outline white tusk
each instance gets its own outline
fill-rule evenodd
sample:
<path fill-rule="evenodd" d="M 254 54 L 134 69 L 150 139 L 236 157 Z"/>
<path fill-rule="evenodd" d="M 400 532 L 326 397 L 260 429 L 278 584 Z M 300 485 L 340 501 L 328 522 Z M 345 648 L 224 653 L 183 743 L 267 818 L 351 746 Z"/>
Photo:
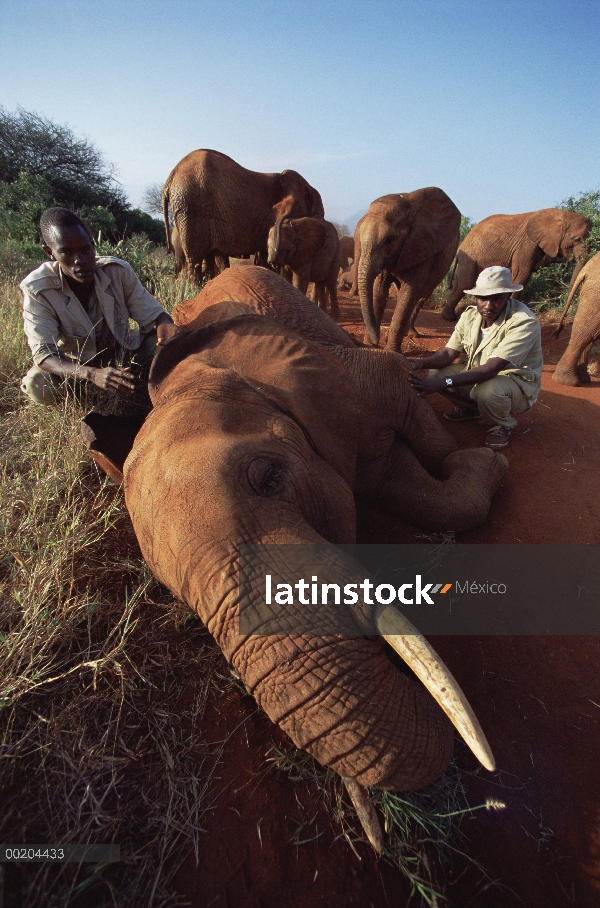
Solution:
<path fill-rule="evenodd" d="M 486 738 L 472 709 L 460 687 L 449 670 L 426 640 L 408 620 L 397 610 L 390 606 L 384 606 L 375 618 L 379 632 L 417 676 L 438 703 L 474 754 L 484 767 L 491 771 L 495 771 L 495 761 Z"/>
<path fill-rule="evenodd" d="M 383 855 L 385 848 L 382 830 L 375 807 L 368 796 L 366 788 L 351 778 L 342 776 L 342 778 L 367 838 L 378 855 Z"/>

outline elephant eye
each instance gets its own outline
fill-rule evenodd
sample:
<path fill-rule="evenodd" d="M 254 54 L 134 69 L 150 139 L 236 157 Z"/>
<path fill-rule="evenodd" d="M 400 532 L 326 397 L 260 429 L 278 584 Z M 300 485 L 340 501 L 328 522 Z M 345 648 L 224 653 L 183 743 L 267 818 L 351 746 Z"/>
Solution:
<path fill-rule="evenodd" d="M 286 470 L 284 462 L 280 459 L 275 457 L 270 457 L 262 456 L 254 458 L 249 464 L 247 470 L 247 475 L 250 485 L 255 492 L 262 497 L 270 497 L 276 494 L 283 488 Z"/>

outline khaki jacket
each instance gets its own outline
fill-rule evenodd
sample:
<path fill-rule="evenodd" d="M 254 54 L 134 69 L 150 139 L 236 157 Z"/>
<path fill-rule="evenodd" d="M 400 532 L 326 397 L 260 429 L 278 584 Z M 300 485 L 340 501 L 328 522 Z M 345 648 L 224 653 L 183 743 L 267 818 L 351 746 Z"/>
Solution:
<path fill-rule="evenodd" d="M 475 306 L 468 306 L 461 316 L 447 345 L 452 350 L 466 353 L 467 359 L 466 370 L 485 364 L 490 358 L 497 357 L 506 360 L 509 364 L 507 368 L 502 370 L 499 374 L 508 376 L 514 380 L 529 399 L 535 400 L 540 392 L 543 361 L 541 342 L 541 329 L 538 319 L 525 304 L 514 298 L 510 298 L 504 311 L 494 323 L 483 339 L 479 341 L 482 321 Z"/>
<path fill-rule="evenodd" d="M 86 311 L 67 284 L 57 262 L 49 260 L 27 276 L 20 284 L 24 297 L 23 312 L 25 333 L 33 355 L 34 363 L 39 366 L 43 360 L 60 352 L 86 363 L 96 355 L 95 327 Z M 146 290 L 129 264 L 117 258 L 106 256 L 96 258 L 95 293 L 104 318 L 117 343 L 128 350 L 136 350 L 141 344 L 140 332 L 147 333 L 164 310 L 157 300 Z M 140 330 L 132 329 L 129 324 L 130 318 L 140 326 Z"/>

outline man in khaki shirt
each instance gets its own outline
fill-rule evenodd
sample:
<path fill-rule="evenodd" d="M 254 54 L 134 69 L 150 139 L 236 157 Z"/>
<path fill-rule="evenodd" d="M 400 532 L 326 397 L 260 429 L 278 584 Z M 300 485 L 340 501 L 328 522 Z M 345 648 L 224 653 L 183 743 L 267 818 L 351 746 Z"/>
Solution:
<path fill-rule="evenodd" d="M 413 369 L 431 368 L 430 377 L 423 379 L 411 372 L 409 380 L 420 396 L 440 391 L 457 405 L 443 416 L 452 421 L 480 418 L 489 426 L 485 444 L 498 451 L 508 445 L 511 431 L 517 424 L 515 416 L 528 411 L 536 400 L 540 390 L 543 361 L 541 345 L 541 330 L 538 320 L 525 304 L 511 297 L 511 293 L 522 290 L 522 285 L 513 285 L 510 270 L 499 266 L 493 266 L 482 271 L 477 280 L 475 288 L 464 292 L 475 297 L 475 306 L 470 306 L 463 312 L 445 349 L 421 360 L 408 360 Z M 454 363 L 462 355 L 466 355 L 466 362 L 459 364 Z"/>
<path fill-rule="evenodd" d="M 128 364 L 134 355 L 139 366 L 150 361 L 157 344 L 164 344 L 177 333 L 177 328 L 159 303 L 143 286 L 128 263 L 110 256 L 97 258 L 91 234 L 83 221 L 68 209 L 52 208 L 43 213 L 40 223 L 44 249 L 51 259 L 22 280 L 24 328 L 35 364 L 22 379 L 21 390 L 37 403 L 54 404 L 62 400 L 69 382 L 90 382 L 103 389 L 129 396 L 135 392 L 136 382 Z M 130 318 L 139 325 L 139 330 L 132 330 L 129 324 Z"/>

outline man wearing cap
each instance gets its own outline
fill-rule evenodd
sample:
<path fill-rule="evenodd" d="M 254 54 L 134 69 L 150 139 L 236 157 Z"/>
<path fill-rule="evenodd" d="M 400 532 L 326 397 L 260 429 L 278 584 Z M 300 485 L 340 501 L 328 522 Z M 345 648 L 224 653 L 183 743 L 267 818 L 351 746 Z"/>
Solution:
<path fill-rule="evenodd" d="M 536 400 L 540 390 L 543 360 L 541 345 L 541 329 L 537 318 L 525 304 L 510 295 L 523 289 L 522 285 L 512 285 L 511 270 L 500 266 L 493 266 L 481 271 L 474 288 L 464 292 L 474 297 L 475 305 L 464 310 L 446 347 L 433 355 L 420 360 L 407 360 L 414 370 L 427 368 L 431 370 L 427 378 L 420 378 L 413 372 L 408 376 L 413 388 L 422 396 L 437 392 L 443 393 L 456 405 L 443 415 L 452 422 L 479 418 L 489 427 L 484 443 L 491 448 L 498 450 L 508 446 L 511 431 L 516 425 L 515 416 L 528 411 Z M 466 362 L 456 363 L 460 356 L 466 357 Z"/>

